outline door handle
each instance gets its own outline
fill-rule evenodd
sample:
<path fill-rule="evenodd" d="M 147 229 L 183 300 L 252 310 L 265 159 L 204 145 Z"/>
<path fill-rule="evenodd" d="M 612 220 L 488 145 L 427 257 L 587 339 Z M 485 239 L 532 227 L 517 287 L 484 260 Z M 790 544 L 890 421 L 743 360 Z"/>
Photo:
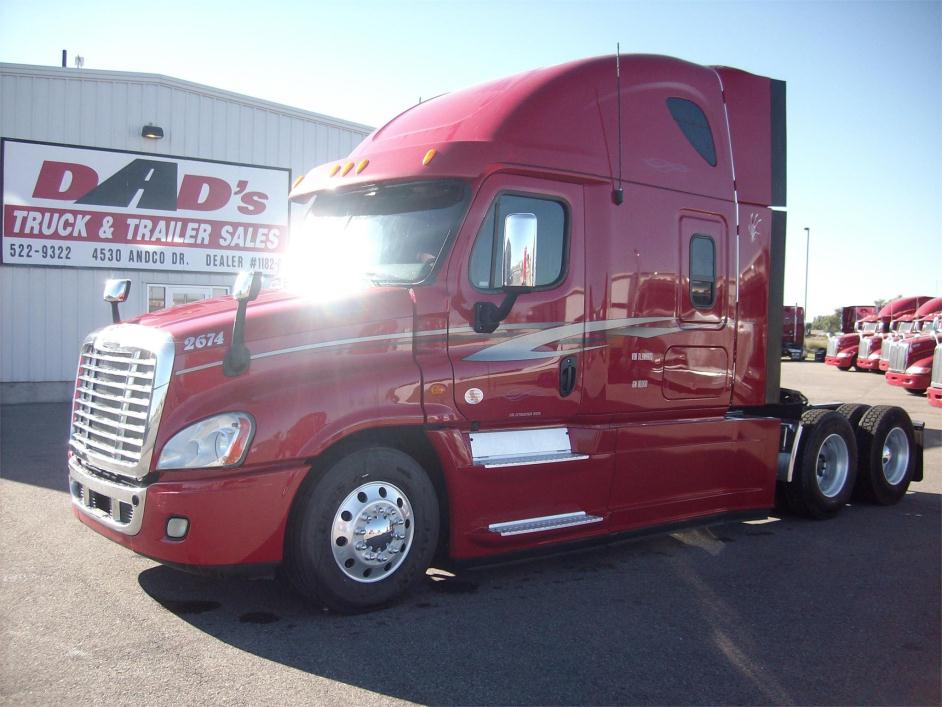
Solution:
<path fill-rule="evenodd" d="M 566 397 L 572 392 L 575 387 L 577 375 L 576 356 L 567 356 L 560 362 L 559 392 L 562 397 Z"/>

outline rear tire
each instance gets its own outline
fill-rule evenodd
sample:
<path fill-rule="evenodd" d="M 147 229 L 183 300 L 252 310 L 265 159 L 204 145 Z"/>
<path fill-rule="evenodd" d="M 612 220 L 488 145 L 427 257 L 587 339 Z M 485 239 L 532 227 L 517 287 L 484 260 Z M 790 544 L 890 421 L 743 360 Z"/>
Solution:
<path fill-rule="evenodd" d="M 864 404 L 850 403 L 844 403 L 837 408 L 836 412 L 846 418 L 851 426 L 852 430 L 856 431 L 859 423 L 865 413 L 870 410 L 870 406 Z"/>
<path fill-rule="evenodd" d="M 905 494 L 913 478 L 916 461 L 915 437 L 911 420 L 906 410 L 893 406 L 874 406 L 863 416 L 857 429 L 857 439 L 859 455 L 859 470 L 856 490 L 861 497 L 882 505 L 896 504 Z"/>
<path fill-rule="evenodd" d="M 802 434 L 796 460 L 794 478 L 784 486 L 784 494 L 790 510 L 797 514 L 819 519 L 831 517 L 841 510 L 848 501 L 855 484 L 857 469 L 856 446 L 853 429 L 847 419 L 837 412 L 823 409 L 805 411 L 801 417 Z"/>
<path fill-rule="evenodd" d="M 340 613 L 358 613 L 387 605 L 401 595 L 425 573 L 433 558 L 439 533 L 439 507 L 435 490 L 424 469 L 411 457 L 399 450 L 382 447 L 370 447 L 357 450 L 333 462 L 318 480 L 306 485 L 296 500 L 286 540 L 286 570 L 291 583 L 305 597 Z"/>

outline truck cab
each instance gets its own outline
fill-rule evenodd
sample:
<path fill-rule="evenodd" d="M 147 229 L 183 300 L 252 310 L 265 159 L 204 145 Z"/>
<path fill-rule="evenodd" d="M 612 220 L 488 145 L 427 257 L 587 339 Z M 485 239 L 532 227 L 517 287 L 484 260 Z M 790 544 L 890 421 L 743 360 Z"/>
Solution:
<path fill-rule="evenodd" d="M 908 331 L 911 327 L 912 317 L 919 306 L 931 298 L 925 296 L 903 297 L 895 299 L 884 306 L 879 315 L 884 325 L 868 337 L 862 338 L 859 345 L 855 366 L 857 370 L 880 372 L 880 360 L 883 343 L 885 338 L 900 335 L 900 328 L 905 327 Z"/>
<path fill-rule="evenodd" d="M 888 344 L 888 369 L 886 375 L 886 383 L 900 387 L 915 395 L 922 395 L 930 386 L 934 352 L 942 333 L 942 298 L 936 297 L 921 305 L 914 315 L 912 333 Z"/>

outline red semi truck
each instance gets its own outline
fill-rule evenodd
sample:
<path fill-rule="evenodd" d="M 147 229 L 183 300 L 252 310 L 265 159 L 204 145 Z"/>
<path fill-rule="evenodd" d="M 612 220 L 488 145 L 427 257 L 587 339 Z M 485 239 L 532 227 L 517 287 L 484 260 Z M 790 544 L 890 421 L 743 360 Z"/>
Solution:
<path fill-rule="evenodd" d="M 888 343 L 888 369 L 886 373 L 886 381 L 891 385 L 902 387 L 910 393 L 921 396 L 930 386 L 934 352 L 942 332 L 942 297 L 936 297 L 923 304 L 916 312 L 913 319 L 913 330 L 911 334 Z"/>
<path fill-rule="evenodd" d="M 700 66 L 664 56 L 632 56 L 592 59 L 530 72 L 420 103 L 376 131 L 345 160 L 315 168 L 296 184 L 290 198 L 309 207 L 296 241 L 303 292 L 260 290 L 257 275 L 240 276 L 233 296 L 147 314 L 91 334 L 81 349 L 68 460 L 73 509 L 83 523 L 118 543 L 161 562 L 193 570 L 270 572 L 280 565 L 300 593 L 338 611 L 363 611 L 395 600 L 438 558 L 462 562 L 621 534 L 766 513 L 779 496 L 796 511 L 819 518 L 839 512 L 854 490 L 882 504 L 895 503 L 921 474 L 921 431 L 899 407 L 817 406 L 779 384 L 785 225 L 785 192 L 785 84 L 731 68 Z"/>
<path fill-rule="evenodd" d="M 870 336 L 861 339 L 855 366 L 857 370 L 865 370 L 879 373 L 885 370 L 880 367 L 882 348 L 884 341 L 903 335 L 903 331 L 907 332 L 911 331 L 913 316 L 920 306 L 931 299 L 927 296 L 917 296 L 899 298 L 890 302 L 881 310 L 884 320 L 889 319 L 889 324 L 882 327 Z"/>

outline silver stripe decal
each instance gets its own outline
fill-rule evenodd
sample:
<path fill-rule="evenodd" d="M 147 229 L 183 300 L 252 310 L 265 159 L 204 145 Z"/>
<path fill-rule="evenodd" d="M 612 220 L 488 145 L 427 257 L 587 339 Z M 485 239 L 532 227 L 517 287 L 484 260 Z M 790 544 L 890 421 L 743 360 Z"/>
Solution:
<path fill-rule="evenodd" d="M 283 354 L 362 343 L 386 341 L 400 341 L 406 339 L 410 339 L 414 336 L 423 337 L 444 335 L 448 333 L 448 329 L 440 329 L 420 332 L 403 332 L 396 334 L 377 335 L 334 340 L 301 345 L 252 354 L 251 360 L 260 359 Z M 207 369 L 223 365 L 222 360 L 177 371 L 175 375 L 179 375 Z"/>
<path fill-rule="evenodd" d="M 526 323 L 503 325 L 507 329 L 528 329 L 550 327 L 533 333 L 516 337 L 485 348 L 466 357 L 466 361 L 490 362 L 546 359 L 602 348 L 606 345 L 587 346 L 560 351 L 537 351 L 533 349 L 565 339 L 596 332 L 609 331 L 619 335 L 643 338 L 650 338 L 682 331 L 674 319 L 662 317 L 641 317 L 559 325 L 543 323 Z M 386 341 L 400 341 L 417 337 L 438 336 L 450 334 L 448 328 L 418 332 L 409 332 L 342 339 L 306 344 L 252 354 L 251 361 L 279 355 L 355 344 Z M 176 371 L 175 376 L 222 366 L 222 360 Z M 451 329 L 451 334 L 472 333 L 470 326 Z M 669 323 L 673 326 L 652 327 L 645 325 L 655 323 Z"/>
<path fill-rule="evenodd" d="M 662 317 L 642 317 L 636 318 L 595 321 L 586 324 L 580 323 L 570 324 L 513 338 L 485 348 L 466 357 L 465 361 L 490 362 L 524 360 L 535 360 L 560 357 L 581 351 L 586 351 L 604 347 L 604 345 L 576 348 L 563 351 L 536 351 L 537 348 L 568 338 L 601 331 L 613 331 L 617 334 L 642 338 L 649 338 L 682 331 L 673 318 Z M 645 325 L 654 323 L 669 323 L 674 326 L 660 327 L 649 327 Z"/>

